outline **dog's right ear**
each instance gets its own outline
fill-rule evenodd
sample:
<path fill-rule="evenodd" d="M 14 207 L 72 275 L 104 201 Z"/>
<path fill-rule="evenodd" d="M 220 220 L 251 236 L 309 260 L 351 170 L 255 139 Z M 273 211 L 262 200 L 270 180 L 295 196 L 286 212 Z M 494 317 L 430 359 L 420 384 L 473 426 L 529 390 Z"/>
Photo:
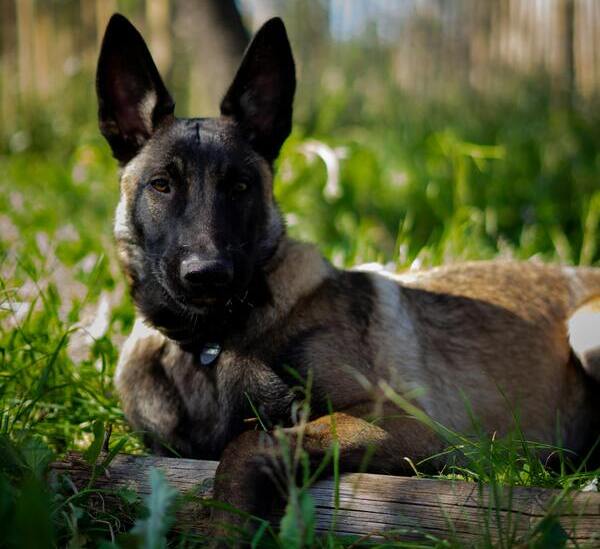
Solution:
<path fill-rule="evenodd" d="M 114 155 L 123 165 L 134 157 L 160 124 L 173 115 L 174 103 L 161 78 L 149 51 L 142 37 L 135 27 L 122 15 L 114 14 L 109 21 L 102 44 L 97 70 L 96 88 L 99 104 L 99 122 L 100 130 L 111 146 Z"/>

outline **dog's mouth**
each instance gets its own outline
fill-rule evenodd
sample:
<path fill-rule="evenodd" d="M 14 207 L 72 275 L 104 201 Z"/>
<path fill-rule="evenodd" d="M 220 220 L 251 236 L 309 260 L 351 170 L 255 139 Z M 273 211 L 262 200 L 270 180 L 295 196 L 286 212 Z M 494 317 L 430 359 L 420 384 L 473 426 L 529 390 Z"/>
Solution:
<path fill-rule="evenodd" d="M 190 310 L 197 313 L 204 314 L 216 309 L 226 309 L 232 298 L 228 296 L 222 295 L 217 296 L 213 295 L 205 295 L 199 296 L 191 296 L 185 297 L 180 300 L 180 304 Z"/>
<path fill-rule="evenodd" d="M 201 293 L 197 292 L 193 293 L 185 292 L 168 284 L 159 279 L 159 283 L 171 300 L 175 302 L 178 307 L 186 312 L 198 315 L 206 316 L 214 312 L 225 312 L 233 308 L 234 305 L 244 301 L 247 291 L 238 289 L 232 286 L 224 287 Z"/>
<path fill-rule="evenodd" d="M 193 296 L 188 299 L 189 304 L 193 306 L 200 307 L 204 307 L 217 304 L 224 299 L 218 297 L 212 296 Z"/>
<path fill-rule="evenodd" d="M 180 307 L 190 312 L 198 314 L 206 314 L 212 311 L 217 310 L 227 309 L 228 305 L 234 300 L 234 294 L 231 289 L 225 288 L 221 289 L 217 292 L 213 291 L 209 293 L 192 293 L 174 291 L 167 288 L 166 289 L 169 294 Z"/>

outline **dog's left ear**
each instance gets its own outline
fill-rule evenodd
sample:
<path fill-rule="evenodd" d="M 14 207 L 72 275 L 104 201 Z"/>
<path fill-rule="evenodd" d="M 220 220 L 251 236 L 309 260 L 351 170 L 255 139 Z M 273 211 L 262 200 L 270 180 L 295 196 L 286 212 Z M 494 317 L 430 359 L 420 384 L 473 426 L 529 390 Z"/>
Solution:
<path fill-rule="evenodd" d="M 143 38 L 134 26 L 122 15 L 114 14 L 109 21 L 103 40 L 98 64 L 96 85 L 99 104 L 99 123 L 101 131 L 111 146 L 114 155 L 122 165 L 135 156 L 160 124 L 173 115 L 175 105 L 161 78 Z"/>
<path fill-rule="evenodd" d="M 266 22 L 257 33 L 247 50 L 233 82 L 221 103 L 221 115 L 234 118 L 240 126 L 246 138 L 257 152 L 270 162 L 276 158 L 283 143 L 291 131 L 293 101 L 296 83 L 294 62 L 289 42 L 283 21 L 279 18 L 273 18 Z"/>

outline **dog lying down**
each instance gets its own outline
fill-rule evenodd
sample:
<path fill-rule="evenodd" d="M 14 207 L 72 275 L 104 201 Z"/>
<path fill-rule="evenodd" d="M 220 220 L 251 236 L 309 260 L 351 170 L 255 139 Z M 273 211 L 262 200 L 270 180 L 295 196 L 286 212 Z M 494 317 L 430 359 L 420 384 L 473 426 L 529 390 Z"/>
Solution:
<path fill-rule="evenodd" d="M 515 428 L 515 414 L 526 439 L 568 449 L 574 458 L 585 456 L 600 434 L 600 269 L 552 266 L 531 262 L 474 262 L 396 276 L 381 270 L 338 270 L 322 257 L 315 246 L 289 239 L 273 194 L 273 164 L 291 128 L 295 77 L 293 57 L 282 20 L 272 18 L 256 33 L 221 104 L 219 118 L 175 118 L 174 103 L 140 34 L 123 16 L 113 15 L 106 31 L 98 63 L 97 82 L 100 127 L 121 167 L 120 200 L 116 213 L 115 234 L 121 262 L 137 309 L 136 325 L 120 356 L 115 381 L 126 416 L 134 429 L 144 431 L 153 450 L 197 458 L 220 459 L 214 497 L 256 515 L 266 513 L 284 446 L 288 451 L 300 444 L 315 466 L 338 440 L 341 470 L 357 470 L 369 452 L 368 471 L 410 473 L 407 457 L 415 463 L 442 451 L 448 445 L 433 422 L 465 434 L 473 431 L 472 413 L 487 432 L 502 435 Z M 432 419 L 419 422 L 389 398 L 394 393 Z M 308 396 L 298 387 L 310 381 L 310 413 L 298 427 L 299 404 Z M 243 521 L 239 516 L 215 509 L 214 523 Z M 249 419 L 258 415 L 267 431 L 258 431 Z"/>

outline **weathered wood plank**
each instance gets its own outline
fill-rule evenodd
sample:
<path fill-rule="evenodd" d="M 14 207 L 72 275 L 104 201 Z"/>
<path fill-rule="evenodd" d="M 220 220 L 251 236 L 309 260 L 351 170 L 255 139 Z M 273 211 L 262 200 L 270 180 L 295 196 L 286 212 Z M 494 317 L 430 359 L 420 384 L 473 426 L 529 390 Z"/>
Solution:
<path fill-rule="evenodd" d="M 332 480 L 319 481 L 310 491 L 316 501 L 318 530 L 323 532 L 332 530 L 343 535 L 363 536 L 369 534 L 375 536 L 389 535 L 399 539 L 421 540 L 426 536 L 469 542 L 485 536 L 491 540 L 520 539 L 543 519 L 549 508 L 557 516 L 574 543 L 600 544 L 600 492 L 574 492 L 559 500 L 560 491 L 535 488 L 506 488 L 499 494 L 493 494 L 490 489 L 466 482 L 368 474 L 347 474 L 342 476 L 339 488 L 339 507 L 335 509 L 335 488 Z M 113 461 L 107 471 L 96 479 L 95 486 L 102 488 L 116 488 L 127 487 L 142 495 L 149 493 L 148 471 L 153 467 L 161 469 L 170 483 L 180 492 L 198 495 L 198 501 L 184 506 L 178 517 L 179 527 L 192 529 L 201 532 L 206 530 L 208 511 L 202 506 L 201 499 L 212 497 L 212 483 L 218 462 L 143 456 L 118 455 Z M 68 473 L 76 485 L 84 486 L 90 478 L 90 469 L 78 454 L 69 454 L 64 461 L 53 464 L 53 474 Z"/>

